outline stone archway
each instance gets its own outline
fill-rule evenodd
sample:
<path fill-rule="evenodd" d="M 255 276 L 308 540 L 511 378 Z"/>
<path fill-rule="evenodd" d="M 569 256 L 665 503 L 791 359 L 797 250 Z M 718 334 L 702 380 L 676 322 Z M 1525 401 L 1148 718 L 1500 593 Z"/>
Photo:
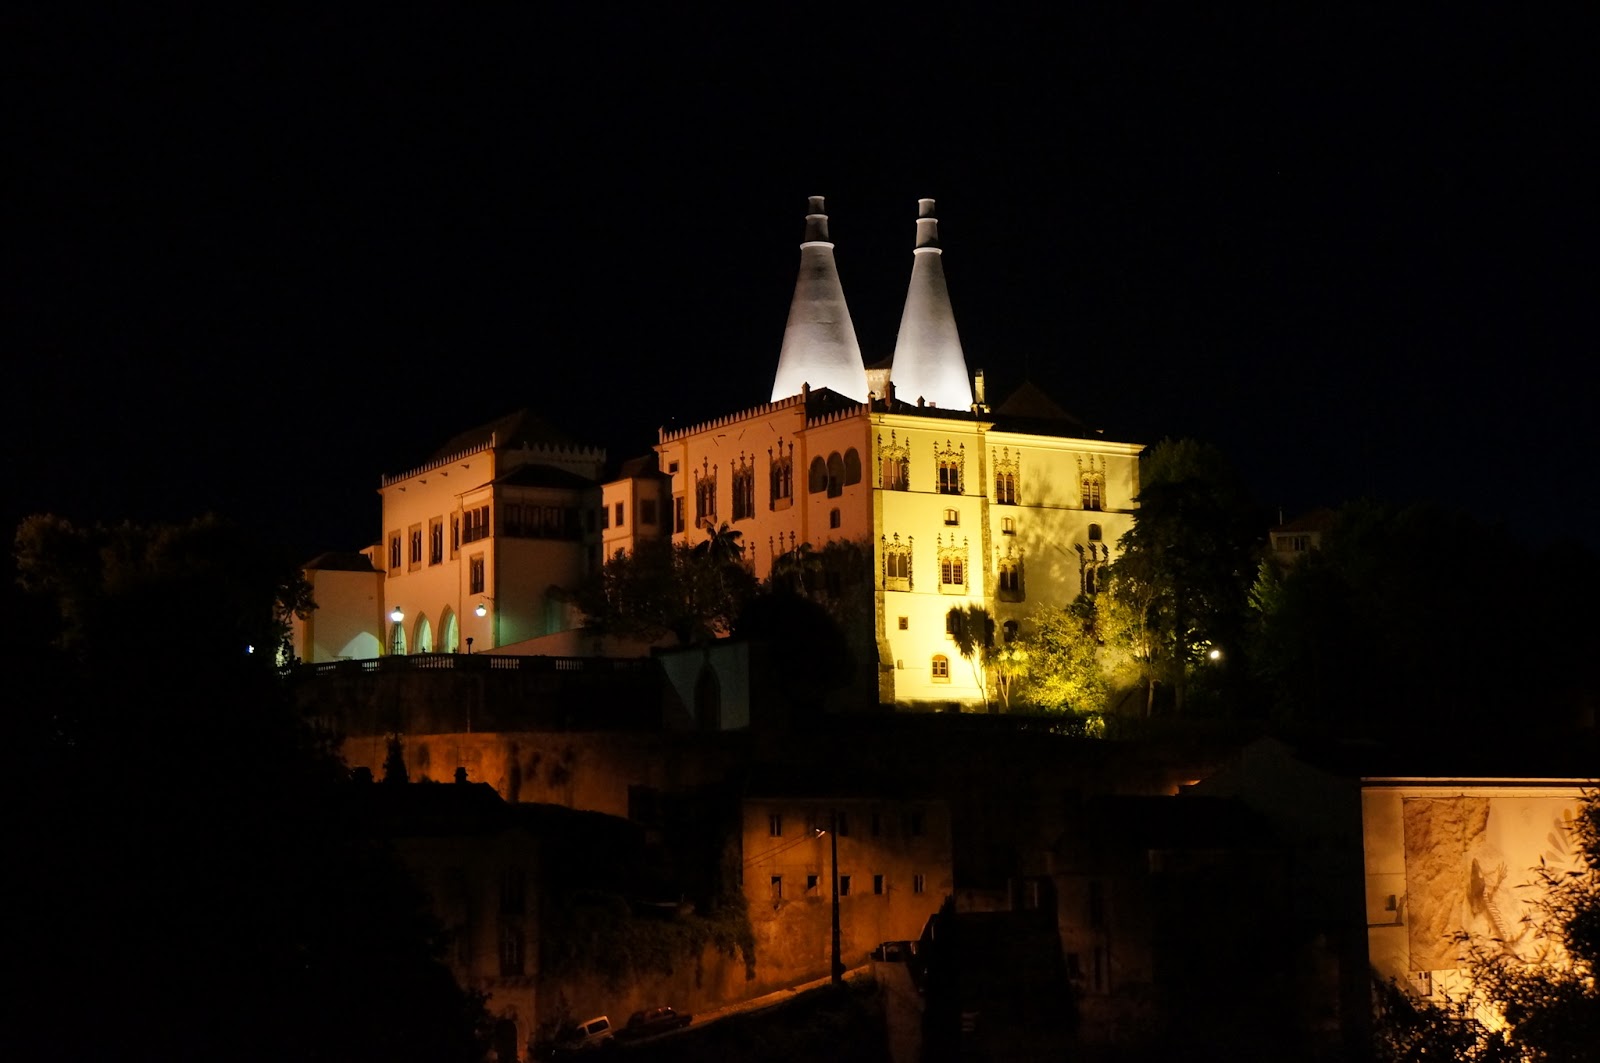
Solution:
<path fill-rule="evenodd" d="M 419 614 L 414 626 L 413 646 L 416 653 L 431 653 L 434 649 L 432 624 L 425 614 Z"/>
<path fill-rule="evenodd" d="M 460 636 L 458 619 L 452 608 L 446 607 L 441 619 L 439 643 L 437 648 L 439 652 L 448 653 L 458 653 L 460 646 Z"/>

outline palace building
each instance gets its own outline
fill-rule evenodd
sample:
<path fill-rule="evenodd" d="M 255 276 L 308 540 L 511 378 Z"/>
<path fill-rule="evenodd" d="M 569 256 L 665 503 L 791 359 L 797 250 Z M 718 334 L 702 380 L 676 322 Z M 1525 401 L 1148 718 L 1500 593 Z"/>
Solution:
<path fill-rule="evenodd" d="M 1085 428 L 1030 383 L 991 409 L 981 373 L 969 375 L 944 274 L 934 200 L 920 200 L 911 276 L 894 355 L 885 365 L 865 366 L 838 276 L 822 197 L 810 199 L 801 262 L 770 402 L 693 426 L 661 431 L 655 451 L 671 484 L 672 534 L 692 544 L 725 522 L 741 533 L 747 563 L 764 579 L 783 555 L 800 547 L 851 541 L 872 551 L 880 700 L 892 703 L 982 703 L 981 680 L 957 650 L 946 621 L 952 606 L 982 605 L 996 621 L 998 638 L 1012 638 L 1037 603 L 1067 605 L 1082 592 L 1093 592 L 1120 536 L 1130 528 L 1138 489 L 1139 444 L 1112 442 Z"/>
<path fill-rule="evenodd" d="M 601 561 L 645 538 L 669 536 L 692 546 L 723 525 L 740 533 L 745 562 L 760 580 L 788 553 L 848 542 L 870 556 L 880 702 L 981 705 L 985 684 L 961 655 L 946 622 L 952 606 L 982 605 L 996 622 L 996 639 L 1014 637 L 1037 604 L 1064 605 L 1095 588 L 1135 510 L 1140 444 L 1112 441 L 1087 428 L 1031 384 L 990 407 L 982 373 L 970 374 L 947 286 L 933 199 L 919 200 L 910 279 L 893 356 L 871 366 L 864 360 L 837 270 L 823 197 L 809 199 L 799 270 L 769 400 L 702 423 L 659 431 L 653 460 L 636 460 L 608 478 L 604 451 L 582 445 L 525 412 L 483 426 L 447 442 L 427 465 L 382 479 L 383 541 L 365 551 L 372 568 L 341 562 L 313 575 L 355 619 L 318 615 L 301 630 L 300 655 L 313 662 L 360 655 L 377 645 L 383 654 L 474 652 L 580 654 L 618 651 L 582 637 L 570 593 Z"/>

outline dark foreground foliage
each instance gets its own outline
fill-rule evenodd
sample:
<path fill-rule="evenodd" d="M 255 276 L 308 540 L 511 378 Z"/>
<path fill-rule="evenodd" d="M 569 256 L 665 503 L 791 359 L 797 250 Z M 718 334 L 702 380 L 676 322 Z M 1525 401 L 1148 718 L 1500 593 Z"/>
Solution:
<path fill-rule="evenodd" d="M 348 783 L 341 764 L 319 750 L 291 712 L 272 648 L 295 596 L 289 580 L 274 580 L 256 543 L 217 521 L 174 527 L 77 528 L 56 518 L 32 518 L 18 534 L 18 567 L 32 600 L 29 652 L 15 679 L 32 694 L 13 706 L 13 722 L 27 749 L 14 845 L 21 983 L 11 1002 L 22 1032 L 10 1045 L 23 1058 L 466 1061 L 481 1058 L 481 1002 L 461 992 L 435 954 L 436 934 L 423 899 L 391 854 L 345 814 Z"/>

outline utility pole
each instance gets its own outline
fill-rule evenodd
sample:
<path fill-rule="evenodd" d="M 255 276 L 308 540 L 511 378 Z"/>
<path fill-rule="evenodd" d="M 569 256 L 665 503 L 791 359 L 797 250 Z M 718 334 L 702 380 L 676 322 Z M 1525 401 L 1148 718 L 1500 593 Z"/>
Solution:
<path fill-rule="evenodd" d="M 830 834 L 832 892 L 831 906 L 831 982 L 835 987 L 842 984 L 843 965 L 841 960 L 839 889 L 838 859 L 837 850 L 838 826 L 838 809 L 833 809 L 830 814 Z"/>

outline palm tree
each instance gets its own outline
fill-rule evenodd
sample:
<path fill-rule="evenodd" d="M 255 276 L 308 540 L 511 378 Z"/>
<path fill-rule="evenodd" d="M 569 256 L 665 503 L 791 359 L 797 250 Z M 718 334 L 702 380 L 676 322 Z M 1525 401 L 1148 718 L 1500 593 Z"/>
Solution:
<path fill-rule="evenodd" d="M 731 528 L 727 522 L 723 522 L 719 528 L 706 527 L 707 539 L 693 548 L 695 558 L 707 559 L 718 565 L 742 561 L 744 548 L 742 542 L 742 532 Z"/>
<path fill-rule="evenodd" d="M 777 557 L 769 580 L 776 586 L 782 586 L 803 597 L 816 585 L 823 568 L 823 557 L 814 550 L 810 542 L 804 542 Z"/>

